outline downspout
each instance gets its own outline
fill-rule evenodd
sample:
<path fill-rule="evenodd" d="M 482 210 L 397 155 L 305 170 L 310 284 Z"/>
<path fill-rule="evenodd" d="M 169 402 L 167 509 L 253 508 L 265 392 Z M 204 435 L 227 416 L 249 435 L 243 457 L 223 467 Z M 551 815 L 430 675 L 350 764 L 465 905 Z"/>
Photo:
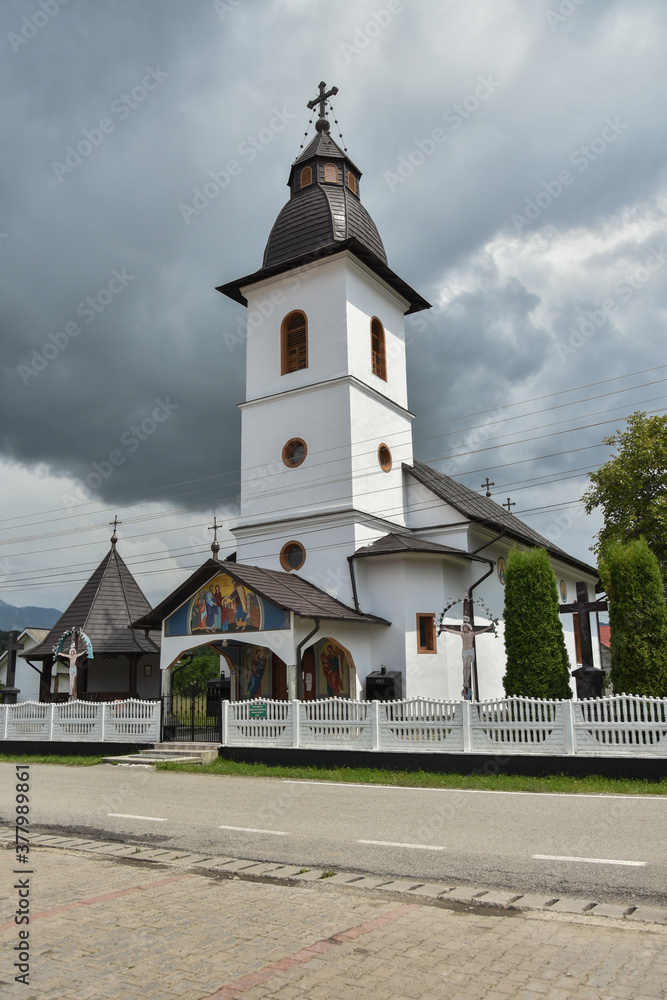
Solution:
<path fill-rule="evenodd" d="M 474 605 L 472 600 L 472 596 L 474 589 L 492 574 L 495 566 L 495 561 L 484 557 L 478 557 L 489 564 L 489 570 L 467 588 L 470 600 L 471 625 L 474 625 Z M 478 702 L 479 700 L 479 685 L 477 667 L 476 643 L 473 667 L 474 693 Z M 483 544 L 469 554 L 472 555 L 477 555 L 481 550 L 498 541 L 507 533 L 504 527 L 496 537 Z"/>
<path fill-rule="evenodd" d="M 320 619 L 316 617 L 314 619 L 315 625 L 311 632 L 307 634 L 301 642 L 296 646 L 296 656 L 297 682 L 298 683 L 300 674 L 302 673 L 302 649 L 309 640 L 319 631 L 320 625 Z"/>
<path fill-rule="evenodd" d="M 357 613 L 361 613 L 358 598 L 354 568 L 353 564 L 354 554 L 347 557 L 348 562 L 352 588 L 353 598 L 355 610 Z"/>

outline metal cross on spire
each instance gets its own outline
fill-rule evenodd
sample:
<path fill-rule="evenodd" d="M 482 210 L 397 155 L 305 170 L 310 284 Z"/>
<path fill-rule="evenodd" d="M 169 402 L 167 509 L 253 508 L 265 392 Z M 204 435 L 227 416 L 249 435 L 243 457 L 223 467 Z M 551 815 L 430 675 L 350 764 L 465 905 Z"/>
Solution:
<path fill-rule="evenodd" d="M 117 528 L 118 524 L 122 524 L 124 522 L 119 521 L 116 514 L 114 517 L 114 521 L 109 523 L 110 526 L 113 526 L 113 533 L 111 539 L 111 543 L 114 548 L 118 540 L 117 535 Z"/>
<path fill-rule="evenodd" d="M 329 131 L 330 126 L 326 116 L 326 105 L 329 98 L 338 94 L 338 87 L 333 87 L 328 91 L 326 91 L 326 85 L 323 80 L 319 85 L 319 96 L 306 104 L 310 111 L 319 103 L 319 117 L 316 127 L 317 132 L 325 131 Z"/>
<path fill-rule="evenodd" d="M 490 487 L 495 486 L 495 482 L 490 482 L 487 475 L 485 483 L 481 484 L 481 488 L 486 488 L 486 497 L 490 499 L 491 495 Z"/>
<path fill-rule="evenodd" d="M 208 530 L 214 530 L 214 539 L 211 545 L 211 549 L 213 554 L 213 558 L 217 561 L 220 548 L 220 546 L 217 540 L 217 530 L 223 526 L 217 524 L 217 516 L 214 516 L 214 524 L 210 526 Z"/>

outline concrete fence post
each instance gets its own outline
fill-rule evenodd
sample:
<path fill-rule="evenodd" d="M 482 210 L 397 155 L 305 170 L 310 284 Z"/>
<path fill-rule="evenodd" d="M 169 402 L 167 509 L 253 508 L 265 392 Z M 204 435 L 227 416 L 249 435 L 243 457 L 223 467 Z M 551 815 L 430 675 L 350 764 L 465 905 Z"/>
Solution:
<path fill-rule="evenodd" d="M 461 703 L 462 711 L 463 733 L 463 752 L 468 753 L 472 752 L 472 736 L 471 713 L 471 703 L 467 700 L 463 700 Z"/>
<path fill-rule="evenodd" d="M 50 715 L 49 736 L 49 740 L 53 742 L 54 736 L 55 712 L 56 707 L 56 703 L 52 703 L 50 707 Z"/>
<path fill-rule="evenodd" d="M 222 703 L 221 708 L 221 746 L 228 746 L 229 711 L 229 701 L 225 699 Z"/>
<path fill-rule="evenodd" d="M 380 710 L 380 702 L 376 700 L 370 703 L 371 721 L 371 746 L 372 750 L 379 750 L 381 745 L 381 739 L 380 720 L 379 716 Z"/>
<path fill-rule="evenodd" d="M 563 736 L 564 750 L 566 754 L 576 754 L 576 738 L 574 724 L 574 718 L 573 705 L 571 700 L 566 700 L 562 702 L 563 716 Z"/>
<path fill-rule="evenodd" d="M 301 732 L 300 703 L 298 699 L 292 700 L 292 744 L 293 748 L 299 748 L 301 745 Z"/>

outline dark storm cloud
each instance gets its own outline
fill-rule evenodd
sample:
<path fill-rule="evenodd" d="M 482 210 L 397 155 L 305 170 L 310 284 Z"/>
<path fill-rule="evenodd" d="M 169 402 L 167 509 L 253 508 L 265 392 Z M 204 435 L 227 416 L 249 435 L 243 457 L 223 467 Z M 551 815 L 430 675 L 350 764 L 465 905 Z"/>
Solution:
<path fill-rule="evenodd" d="M 0 407 L 3 455 L 69 475 L 106 500 L 175 495 L 169 484 L 202 479 L 179 504 L 209 507 L 238 493 L 239 403 L 244 391 L 243 310 L 214 291 L 216 285 L 258 268 L 271 225 L 287 197 L 285 183 L 308 119 L 305 105 L 322 77 L 341 89 L 335 106 L 351 156 L 363 170 L 362 197 L 382 233 L 392 267 L 434 302 L 456 268 L 472 268 L 473 281 L 419 331 L 413 323 L 409 360 L 410 398 L 419 402 L 416 451 L 439 458 L 457 437 L 428 441 L 425 425 L 589 381 L 589 366 L 603 377 L 644 366 L 662 335 L 658 324 L 646 323 L 630 351 L 615 318 L 601 339 L 589 338 L 573 359 L 554 364 L 555 344 L 586 309 L 598 308 L 597 287 L 573 299 L 552 298 L 547 282 L 470 261 L 495 239 L 526 241 L 546 227 L 565 237 L 574 229 L 598 234 L 612 214 L 658 196 L 664 185 L 665 144 L 661 93 L 667 13 L 659 0 L 587 0 L 561 21 L 546 17 L 561 4 L 405 2 L 377 32 L 367 27 L 384 4 L 335 4 L 289 0 L 246 0 L 226 5 L 211 2 L 69 3 L 17 48 L 8 39 L 40 5 L 14 0 L 0 14 L 5 137 L 0 167 L 6 202 L 0 222 L 3 357 Z M 659 276 L 640 296 L 654 310 L 665 304 L 665 281 Z M 620 250 L 599 250 L 595 268 L 612 270 Z M 638 261 L 653 243 L 637 235 L 627 246 Z M 518 225 L 530 201 L 538 204 L 538 216 Z"/>

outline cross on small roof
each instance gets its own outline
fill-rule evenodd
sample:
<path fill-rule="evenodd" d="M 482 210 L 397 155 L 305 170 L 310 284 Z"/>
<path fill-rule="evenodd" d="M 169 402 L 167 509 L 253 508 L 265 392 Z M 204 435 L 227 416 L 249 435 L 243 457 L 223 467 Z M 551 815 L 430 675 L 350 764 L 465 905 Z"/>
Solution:
<path fill-rule="evenodd" d="M 487 475 L 485 483 L 481 484 L 481 488 L 486 488 L 486 498 L 490 498 L 491 496 L 490 486 L 495 486 L 495 482 L 490 482 Z"/>
<path fill-rule="evenodd" d="M 218 553 L 220 549 L 220 546 L 217 540 L 217 530 L 223 526 L 217 524 L 217 516 L 214 516 L 214 522 L 212 526 L 210 526 L 208 530 L 214 530 L 214 539 L 211 545 L 211 549 L 213 554 L 213 558 L 217 560 L 218 558 Z"/>
<path fill-rule="evenodd" d="M 502 505 L 510 514 L 511 512 L 511 508 L 516 505 L 516 503 L 511 501 L 509 497 L 507 499 Z"/>
<path fill-rule="evenodd" d="M 124 522 L 119 521 L 116 514 L 114 517 L 114 521 L 109 523 L 110 526 L 113 526 L 113 533 L 111 539 L 111 543 L 114 548 L 118 540 L 117 535 L 117 528 L 118 524 L 122 524 Z"/>
<path fill-rule="evenodd" d="M 322 81 L 319 85 L 319 96 L 307 103 L 308 110 L 312 110 L 319 103 L 319 118 L 316 127 L 317 131 L 328 131 L 330 126 L 326 116 L 326 105 L 329 98 L 338 94 L 338 87 L 333 87 L 328 91 L 326 91 L 326 84 Z"/>

